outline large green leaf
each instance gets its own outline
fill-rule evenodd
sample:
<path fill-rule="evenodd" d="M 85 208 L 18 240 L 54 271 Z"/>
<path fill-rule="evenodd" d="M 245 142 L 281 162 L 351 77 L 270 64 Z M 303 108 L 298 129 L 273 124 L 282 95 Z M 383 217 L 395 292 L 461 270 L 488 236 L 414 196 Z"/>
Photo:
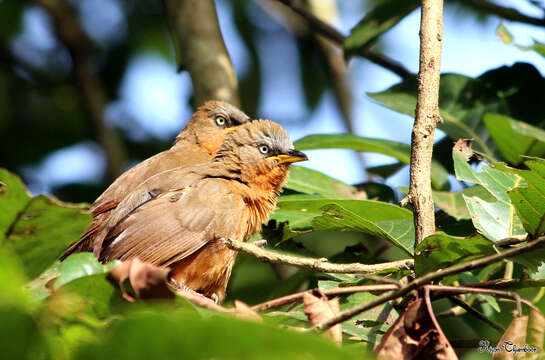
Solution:
<path fill-rule="evenodd" d="M 483 120 L 495 144 L 502 155 L 508 162 L 515 165 L 519 165 L 523 160 L 523 156 L 541 156 L 545 155 L 545 131 L 536 127 L 523 122 L 512 119 L 506 116 L 495 114 L 485 114 Z"/>
<path fill-rule="evenodd" d="M 545 109 L 542 105 L 545 101 L 545 92 L 533 90 L 545 88 L 545 80 L 541 75 L 531 64 L 517 63 L 510 67 L 504 66 L 487 72 L 475 79 L 466 76 L 455 74 L 445 74 L 441 76 L 439 106 L 444 122 L 437 125 L 453 140 L 460 138 L 474 138 L 474 149 L 491 157 L 495 156 L 494 146 L 482 119 L 485 113 L 490 112 L 507 115 L 538 126 L 544 123 L 545 115 Z M 408 79 L 382 92 L 368 94 L 370 97 L 389 108 L 412 117 L 416 104 L 416 95 L 417 83 L 415 79 Z"/>
<path fill-rule="evenodd" d="M 353 200 L 331 199 L 302 195 L 290 195 L 279 197 L 277 209 L 270 218 L 280 222 L 288 222 L 291 229 L 299 231 L 304 230 L 326 230 L 333 229 L 358 231 L 388 240 L 411 255 L 413 251 L 414 239 L 413 217 L 411 212 L 399 206 L 377 201 L 365 200 Z"/>
<path fill-rule="evenodd" d="M 55 290 L 68 283 L 80 278 L 93 275 L 106 273 L 121 262 L 117 261 L 117 260 L 105 265 L 98 262 L 94 254 L 87 252 L 73 254 L 65 259 L 58 267 L 59 276 L 56 279 L 54 286 Z"/>
<path fill-rule="evenodd" d="M 449 215 L 458 220 L 467 219 L 467 220 L 471 219 L 471 215 L 467 207 L 464 197 L 478 197 L 488 202 L 494 202 L 495 198 L 483 187 L 479 185 L 476 185 L 457 192 L 450 192 L 434 191 L 432 194 L 435 205 Z"/>
<path fill-rule="evenodd" d="M 285 188 L 312 195 L 321 195 L 327 197 L 337 197 L 346 198 L 355 197 L 358 190 L 354 187 L 343 182 L 330 177 L 318 171 L 298 166 L 292 166 L 290 172 L 288 179 L 284 187 Z"/>
<path fill-rule="evenodd" d="M 525 51 L 532 50 L 545 58 L 545 43 L 534 40 L 532 45 L 524 46 L 526 45 L 520 45 L 514 42 L 514 37 L 505 26 L 502 22 L 497 29 L 497 34 L 504 43 L 513 45 L 520 49 Z"/>
<path fill-rule="evenodd" d="M 356 26 L 351 29 L 350 35 L 346 37 L 344 44 L 345 54 L 351 54 L 359 49 L 368 47 L 378 36 L 387 31 L 394 26 L 406 16 L 419 6 L 419 1 L 413 0 L 405 0 L 403 1 L 384 1 L 373 9 L 368 12 L 365 16 Z"/>
<path fill-rule="evenodd" d="M 523 163 L 531 170 L 522 170 L 510 168 L 501 164 L 496 165 L 498 168 L 518 175 L 525 180 L 525 184 L 521 183 L 515 188 L 511 190 L 508 194 L 513 203 L 526 231 L 534 237 L 545 234 L 545 159 L 532 159 Z"/>
<path fill-rule="evenodd" d="M 475 227 L 485 236 L 490 240 L 497 241 L 512 236 L 523 235 L 526 233 L 518 216 L 508 196 L 507 192 L 524 182 L 521 177 L 482 165 L 482 172 L 476 172 L 465 159 L 459 150 L 453 149 L 453 159 L 457 180 L 478 184 L 484 187 L 497 201 L 490 202 L 480 197 L 473 195 L 462 195 L 465 201 Z"/>
<path fill-rule="evenodd" d="M 470 260 L 474 258 L 490 254 L 495 253 L 493 243 L 480 235 L 466 238 L 450 236 L 444 233 L 437 233 L 425 238 L 415 249 L 415 271 L 418 276 L 458 263 Z"/>
<path fill-rule="evenodd" d="M 174 359 L 178 358 L 191 359 L 284 359 L 332 359 L 336 358 L 351 359 L 362 358 L 360 355 L 338 347 L 326 339 L 316 334 L 309 333 L 305 334 L 278 328 L 265 324 L 243 321 L 237 319 L 217 316 L 205 318 L 179 311 L 147 311 L 129 315 L 126 319 L 119 321 L 101 337 L 102 341 L 81 348 L 75 359 L 98 359 L 107 354 L 109 358 L 121 360 L 154 359 Z"/>
<path fill-rule="evenodd" d="M 30 197 L 19 178 L 4 169 L 0 169 L 0 206 L 4 211 L 0 212 L 0 245 L 10 247 L 18 254 L 22 261 L 27 275 L 31 278 L 38 275 L 55 261 L 66 247 L 78 239 L 91 222 L 91 216 L 83 210 L 85 205 L 63 203 L 53 198 L 45 196 Z"/>
<path fill-rule="evenodd" d="M 329 148 L 337 148 L 350 149 L 363 152 L 371 152 L 378 153 L 394 157 L 401 162 L 405 164 L 410 164 L 410 146 L 403 143 L 388 140 L 369 138 L 363 137 L 351 134 L 328 134 L 326 135 L 309 135 L 295 142 L 296 149 L 303 150 Z M 432 164 L 432 185 L 437 189 L 441 189 L 449 185 L 447 178 L 448 173 L 441 164 L 434 161 Z"/>

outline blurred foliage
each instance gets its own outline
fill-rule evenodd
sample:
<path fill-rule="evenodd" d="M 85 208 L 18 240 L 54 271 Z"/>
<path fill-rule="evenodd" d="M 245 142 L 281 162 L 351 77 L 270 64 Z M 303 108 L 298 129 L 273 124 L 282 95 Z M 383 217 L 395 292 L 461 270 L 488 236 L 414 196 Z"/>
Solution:
<path fill-rule="evenodd" d="M 344 346 L 337 347 L 315 334 L 287 328 L 309 328 L 302 304 L 289 304 L 263 313 L 264 323 L 253 323 L 195 307 L 178 297 L 175 303 L 151 302 L 128 303 L 107 279 L 107 272 L 114 264 L 100 265 L 91 254 L 75 254 L 62 263 L 55 261 L 67 245 L 77 240 L 91 221 L 85 204 L 66 203 L 49 196 L 31 196 L 15 172 L 23 174 L 25 182 L 33 182 L 31 168 L 58 150 L 99 139 L 86 114 L 68 50 L 56 37 L 51 22 L 45 20 L 49 45 L 34 43 L 21 35 L 29 12 L 46 13 L 33 4 L 14 0 L 0 1 L 0 164 L 10 170 L 0 169 L 0 323 L 6 336 L 0 337 L 0 346 L 6 358 L 50 359 L 88 359 L 106 356 L 123 359 L 183 357 L 196 358 L 366 358 L 403 310 L 401 303 L 386 303 L 343 323 Z M 326 257 L 335 262 L 376 263 L 414 257 L 416 276 L 499 251 L 497 242 L 511 236 L 536 238 L 544 235 L 545 143 L 545 79 L 532 64 L 519 63 L 490 70 L 474 78 L 456 74 L 442 74 L 439 104 L 444 122 L 439 126 L 448 137 L 435 145 L 432 179 L 439 231 L 414 248 L 413 212 L 396 205 L 401 189 L 393 189 L 387 180 L 410 161 L 410 144 L 346 134 L 309 135 L 295 143 L 299 149 L 340 148 L 391 156 L 395 163 L 366 169 L 372 176 L 366 183 L 352 186 L 314 170 L 294 166 L 274 214 L 261 235 L 278 251 L 319 258 Z M 259 42 L 294 35 L 302 69 L 300 79 L 307 107 L 313 111 L 326 91 L 333 91 L 328 66 L 311 31 L 291 35 L 255 2 L 242 0 L 222 1 L 222 5 L 232 7 L 232 20 L 247 51 L 248 64 L 239 79 L 243 110 L 254 116 L 262 95 L 264 65 Z M 159 2 L 108 0 L 120 11 L 120 20 L 105 34 L 83 25 L 93 43 L 93 67 L 110 106 L 116 105 L 129 64 L 141 54 L 154 52 L 174 65 L 173 55 Z M 229 284 L 227 305 L 237 298 L 251 304 L 310 288 L 330 289 L 375 283 L 368 278 L 345 274 L 325 274 L 284 266 L 271 266 L 241 253 Z M 361 8 L 368 8 L 343 45 L 353 55 L 360 49 L 382 45 L 381 36 L 414 9 L 414 2 L 361 1 Z M 441 283 L 466 285 L 510 276 L 514 279 L 545 279 L 545 248 L 512 259 L 447 278 Z M 120 110 L 116 121 L 107 121 L 126 146 L 128 162 L 141 160 L 168 147 L 169 142 L 146 132 L 127 109 Z M 461 312 L 453 316 L 438 319 L 448 339 L 473 341 L 486 338 L 493 344 L 503 335 L 469 313 Z M 369 97 L 397 112 L 413 116 L 416 99 L 416 79 L 408 79 Z M 511 323 L 514 306 L 489 296 L 463 296 L 464 300 L 505 328 Z M 103 179 L 93 184 L 63 184 L 51 189 L 65 201 L 92 201 L 112 179 Z M 341 310 L 374 299 L 380 292 L 340 295 Z M 473 148 L 479 155 L 468 160 L 451 147 L 454 139 L 473 138 Z M 519 295 L 545 311 L 543 288 L 518 288 Z M 71 1 L 84 25 L 92 17 L 88 1 Z M 381 274 L 391 281 L 402 281 L 411 271 L 395 269 Z M 503 42 L 517 44 L 504 24 L 497 30 Z M 446 299 L 434 302 L 437 312 L 452 308 L 455 304 Z M 536 40 L 531 47 L 516 47 L 543 55 L 543 44 Z M 466 0 L 459 5 L 466 12 L 474 10 Z M 262 24 L 255 15 L 265 16 Z"/>

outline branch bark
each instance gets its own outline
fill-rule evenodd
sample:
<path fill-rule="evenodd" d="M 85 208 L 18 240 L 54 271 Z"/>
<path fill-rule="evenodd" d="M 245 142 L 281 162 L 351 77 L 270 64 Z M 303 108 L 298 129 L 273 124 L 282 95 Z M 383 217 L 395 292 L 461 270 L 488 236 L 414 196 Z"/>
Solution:
<path fill-rule="evenodd" d="M 465 263 L 455 265 L 429 273 L 421 277 L 417 278 L 408 284 L 396 290 L 381 295 L 368 302 L 357 305 L 341 312 L 331 319 L 316 326 L 315 329 L 321 331 L 325 330 L 339 322 L 345 321 L 359 314 L 382 304 L 385 302 L 401 297 L 414 290 L 422 286 L 441 279 L 445 277 L 489 265 L 494 263 L 532 250 L 545 243 L 545 235 L 535 240 L 524 245 L 495 254 L 476 259 Z"/>
<path fill-rule="evenodd" d="M 304 18 L 313 29 L 315 31 L 322 36 L 331 40 L 342 49 L 344 44 L 345 36 L 336 29 L 319 19 L 307 9 L 301 1 L 297 0 L 277 0 L 285 5 Z M 401 64 L 395 60 L 391 59 L 384 55 L 377 53 L 365 48 L 359 51 L 358 55 L 359 55 L 380 66 L 391 71 L 404 79 L 413 77 L 414 75 Z"/>
<path fill-rule="evenodd" d="M 411 140 L 410 183 L 408 198 L 413 207 L 415 228 L 415 247 L 425 238 L 435 232 L 435 224 L 434 207 L 431 189 L 431 166 L 434 136 L 436 124 L 441 121 L 438 104 L 442 38 L 442 24 L 443 0 L 422 0 L 420 40 L 420 63 L 418 79 L 418 88 L 415 120 Z"/>
<path fill-rule="evenodd" d="M 75 81 L 83 107 L 91 127 L 106 153 L 108 162 L 108 172 L 109 178 L 113 179 L 119 175 L 124 168 L 126 160 L 126 153 L 123 143 L 116 133 L 107 127 L 104 122 L 104 112 L 107 101 L 104 89 L 93 68 L 92 59 L 92 53 L 93 45 L 79 24 L 77 15 L 72 7 L 63 0 L 33 0 L 47 11 L 52 19 L 57 37 L 67 48 L 72 58 Z"/>
<path fill-rule="evenodd" d="M 413 265 L 413 259 L 408 259 L 376 264 L 364 264 L 358 263 L 340 264 L 330 263 L 324 258 L 315 258 L 301 257 L 281 254 L 276 252 L 260 248 L 252 244 L 225 238 L 221 240 L 232 250 L 241 251 L 255 257 L 264 262 L 291 265 L 309 269 L 313 271 L 332 273 L 356 273 L 371 274 L 383 271 L 392 270 L 410 269 Z"/>
<path fill-rule="evenodd" d="M 225 46 L 218 21 L 214 0 L 163 0 L 164 7 L 171 32 L 176 53 L 179 70 L 187 70 L 191 77 L 194 89 L 195 105 L 199 106 L 208 100 L 224 100 L 240 108 L 240 101 L 238 93 L 238 82 L 228 53 Z"/>

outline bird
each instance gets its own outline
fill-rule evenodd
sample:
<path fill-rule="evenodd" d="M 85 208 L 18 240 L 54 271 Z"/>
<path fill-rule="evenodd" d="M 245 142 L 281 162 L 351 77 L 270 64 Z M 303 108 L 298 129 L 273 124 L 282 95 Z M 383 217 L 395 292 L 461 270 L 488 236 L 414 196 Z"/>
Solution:
<path fill-rule="evenodd" d="M 141 162 L 122 174 L 97 198 L 90 209 L 93 219 L 92 223 L 80 239 L 66 250 L 60 258 L 61 262 L 73 253 L 92 250 L 93 240 L 99 227 L 109 216 L 123 198 L 140 184 L 152 176 L 166 170 L 182 166 L 207 162 L 212 159 L 223 142 L 227 133 L 238 126 L 252 120 L 243 111 L 224 101 L 210 100 L 205 103 L 196 110 L 184 128 L 177 136 L 172 147 Z"/>
<path fill-rule="evenodd" d="M 225 297 L 226 288 L 237 253 L 224 245 L 223 238 L 245 241 L 253 234 L 259 232 L 273 210 L 292 163 L 307 160 L 307 156 L 302 152 L 295 150 L 287 132 L 278 124 L 269 120 L 254 120 L 238 127 L 228 134 L 223 144 L 211 162 L 172 169 L 151 177 L 126 196 L 98 231 L 94 252 L 100 263 L 106 263 L 115 259 L 124 261 L 136 258 L 144 262 L 163 267 L 169 267 L 171 280 L 217 302 L 221 302 Z"/>

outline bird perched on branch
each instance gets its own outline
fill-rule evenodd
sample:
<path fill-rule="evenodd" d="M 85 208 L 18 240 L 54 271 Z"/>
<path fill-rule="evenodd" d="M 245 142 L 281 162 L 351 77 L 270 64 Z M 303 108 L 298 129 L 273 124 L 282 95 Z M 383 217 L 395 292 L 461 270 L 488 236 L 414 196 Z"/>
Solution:
<path fill-rule="evenodd" d="M 250 121 L 249 117 L 239 109 L 223 101 L 208 101 L 197 110 L 177 137 L 172 147 L 143 161 L 125 172 L 112 183 L 93 204 L 90 210 L 93 216 L 93 222 L 79 241 L 69 247 L 62 256 L 61 261 L 72 253 L 91 250 L 94 237 L 98 228 L 108 217 L 126 195 L 147 179 L 163 171 L 182 166 L 192 165 L 210 161 L 223 143 L 228 132 L 238 126 Z"/>
<path fill-rule="evenodd" d="M 240 126 L 228 134 L 224 143 L 213 160 L 208 163 L 173 169 L 153 176 L 124 198 L 109 218 L 98 230 L 93 252 L 102 263 L 115 259 L 126 260 L 134 258 L 156 265 L 170 267 L 172 279 L 207 297 L 220 301 L 225 297 L 226 286 L 237 254 L 220 240 L 224 238 L 246 241 L 250 235 L 261 230 L 262 225 L 275 208 L 277 197 L 288 174 L 291 163 L 307 160 L 306 154 L 295 150 L 289 136 L 281 126 L 268 120 L 257 120 Z"/>

